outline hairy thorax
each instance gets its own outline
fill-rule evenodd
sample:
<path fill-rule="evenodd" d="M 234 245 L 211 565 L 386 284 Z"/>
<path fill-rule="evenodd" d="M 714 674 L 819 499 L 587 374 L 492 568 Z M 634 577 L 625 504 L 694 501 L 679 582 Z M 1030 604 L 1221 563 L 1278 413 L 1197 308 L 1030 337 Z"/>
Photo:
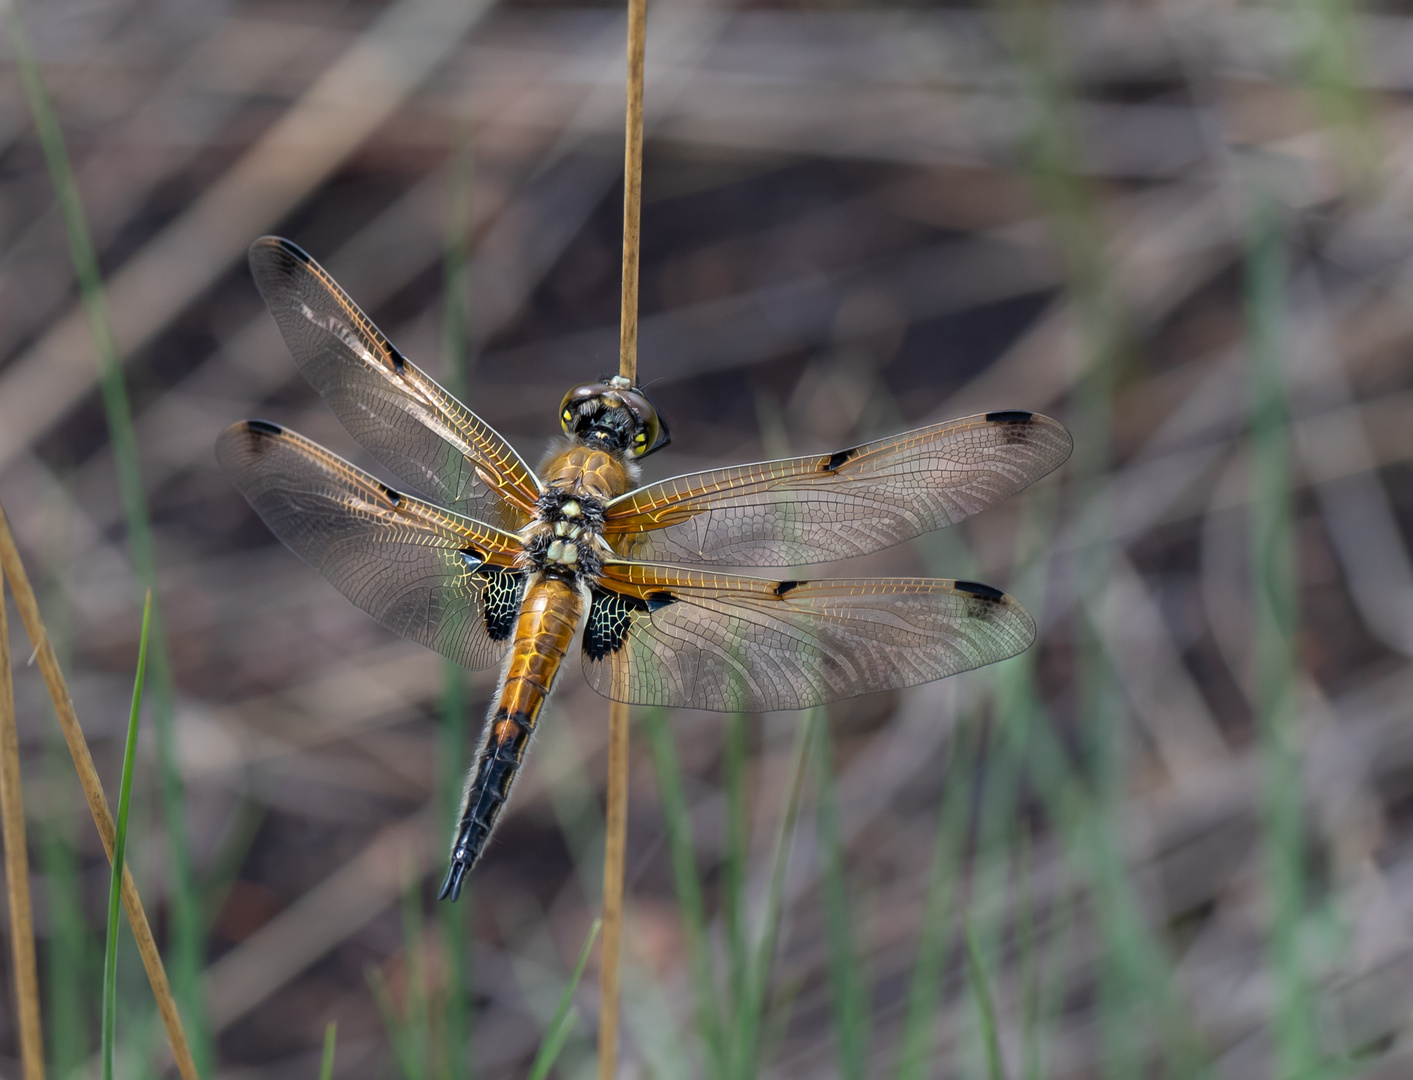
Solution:
<path fill-rule="evenodd" d="M 607 502 L 629 490 L 636 481 L 636 468 L 610 452 L 576 442 L 566 442 L 554 447 L 540 471 L 547 489 L 537 502 L 536 516 L 521 533 L 527 568 L 557 578 L 593 584 L 600 574 L 604 557 L 613 554 L 601 535 Z"/>

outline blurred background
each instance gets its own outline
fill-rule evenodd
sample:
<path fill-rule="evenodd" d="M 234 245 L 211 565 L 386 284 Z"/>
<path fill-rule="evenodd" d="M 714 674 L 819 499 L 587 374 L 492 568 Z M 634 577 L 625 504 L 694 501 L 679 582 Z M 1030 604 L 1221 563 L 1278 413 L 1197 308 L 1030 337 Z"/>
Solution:
<path fill-rule="evenodd" d="M 645 464 L 648 478 L 782 454 L 835 449 L 918 424 L 994 409 L 1044 410 L 1070 426 L 1077 450 L 1063 470 L 962 527 L 848 566 L 848 572 L 967 576 L 1009 589 L 1035 614 L 1042 636 L 1026 656 L 938 683 L 799 715 L 636 714 L 630 811 L 623 1076 L 946 1077 L 1406 1077 L 1413 1003 L 1413 367 L 1413 22 L 1399 6 L 1344 1 L 1095 3 L 652 0 L 649 20 L 640 375 L 671 425 L 674 444 Z M 210 0 L 18 0 L 78 183 L 129 400 L 139 474 L 128 467 L 114 383 L 106 397 L 66 226 L 7 27 L 0 69 L 0 489 L 110 796 L 114 798 L 145 582 L 155 581 L 163 631 L 155 644 L 129 852 L 208 1076 L 312 1077 L 327 1023 L 337 1021 L 339 1077 L 524 1076 L 598 910 L 607 707 L 569 664 L 499 833 L 460 906 L 434 905 L 454 798 L 493 683 L 383 632 L 273 539 L 214 465 L 216 433 L 250 415 L 285 423 L 376 471 L 296 372 L 243 263 L 255 236 L 279 232 L 311 251 L 399 347 L 537 461 L 569 385 L 617 370 L 625 16 L 618 5 L 547 0 L 390 0 L 387 4 Z M 91 1067 L 107 867 L 13 609 L 10 622 L 51 1068 L 60 1077 Z M 118 1033 L 125 1076 L 170 1068 L 138 961 L 123 952 Z M 577 990 L 559 1075 L 590 1075 L 598 1003 L 596 957 Z M 17 1071 L 8 946 L 0 1000 L 0 1071 Z"/>

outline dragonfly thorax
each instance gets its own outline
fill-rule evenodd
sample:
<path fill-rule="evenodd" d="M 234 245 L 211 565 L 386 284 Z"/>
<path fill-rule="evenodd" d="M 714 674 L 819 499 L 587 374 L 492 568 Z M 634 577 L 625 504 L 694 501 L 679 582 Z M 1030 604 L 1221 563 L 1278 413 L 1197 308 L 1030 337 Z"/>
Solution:
<path fill-rule="evenodd" d="M 522 534 L 525 561 L 530 568 L 559 578 L 596 580 L 601 572 L 603 559 L 607 549 L 602 537 L 604 503 L 591 494 L 565 487 L 551 487 L 538 499 L 535 517 Z"/>

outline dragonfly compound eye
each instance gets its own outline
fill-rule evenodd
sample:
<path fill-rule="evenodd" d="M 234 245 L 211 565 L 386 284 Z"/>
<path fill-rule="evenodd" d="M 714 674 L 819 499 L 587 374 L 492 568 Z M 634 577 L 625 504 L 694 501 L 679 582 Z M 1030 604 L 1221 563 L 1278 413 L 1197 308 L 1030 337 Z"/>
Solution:
<path fill-rule="evenodd" d="M 563 397 L 560 409 L 561 424 L 566 434 L 572 435 L 581 434 L 603 407 L 603 398 L 607 388 L 602 382 L 578 384 Z"/>
<path fill-rule="evenodd" d="M 630 452 L 634 458 L 640 458 L 665 446 L 671 441 L 668 429 L 650 398 L 639 388 L 618 390 L 614 392 L 622 406 L 630 412 L 634 419 L 636 428 L 630 447 Z"/>
<path fill-rule="evenodd" d="M 571 436 L 587 437 L 593 431 L 613 431 L 613 441 L 625 452 L 635 458 L 640 458 L 668 444 L 670 438 L 667 429 L 651 400 L 641 389 L 628 386 L 625 379 L 611 378 L 594 383 L 586 383 L 573 387 L 565 396 L 561 404 L 560 417 L 563 430 Z"/>

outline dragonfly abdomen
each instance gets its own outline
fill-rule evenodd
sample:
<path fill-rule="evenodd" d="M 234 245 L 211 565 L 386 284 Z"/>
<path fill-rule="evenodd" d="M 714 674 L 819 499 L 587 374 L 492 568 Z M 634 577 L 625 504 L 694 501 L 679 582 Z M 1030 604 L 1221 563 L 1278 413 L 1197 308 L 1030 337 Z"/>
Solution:
<path fill-rule="evenodd" d="M 532 734 L 583 617 L 586 600 L 576 583 L 537 573 L 527 585 L 500 691 L 488 718 L 482 744 L 463 797 L 459 825 L 451 854 L 451 864 L 439 898 L 456 900 L 466 875 L 478 860 L 506 802 Z"/>

